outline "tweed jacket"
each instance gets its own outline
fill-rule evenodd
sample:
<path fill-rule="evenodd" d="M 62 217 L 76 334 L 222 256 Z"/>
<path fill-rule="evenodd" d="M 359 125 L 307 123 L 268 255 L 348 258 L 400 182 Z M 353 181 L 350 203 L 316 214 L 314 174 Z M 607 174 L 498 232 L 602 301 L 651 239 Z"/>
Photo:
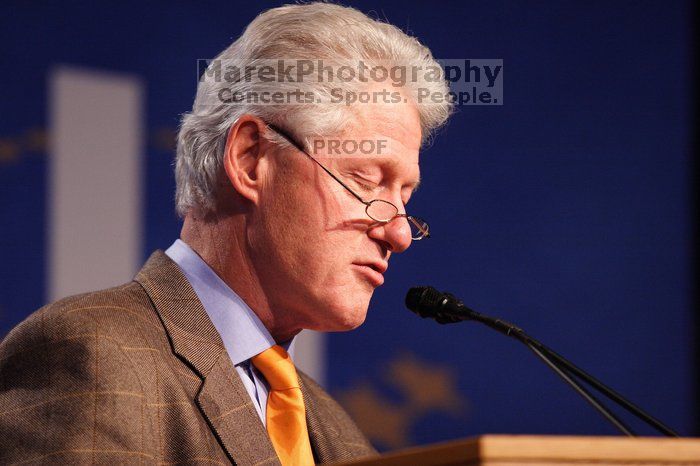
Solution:
<path fill-rule="evenodd" d="M 162 464 L 279 465 L 278 458 L 250 398 L 202 304 L 177 265 L 161 251 L 156 251 L 132 282 L 110 289 L 67 298 L 41 308 L 10 332 L 0 344 L 0 464 Z M 341 407 L 303 372 L 298 373 L 305 401 L 310 439 L 316 463 L 328 463 L 377 453 Z"/>

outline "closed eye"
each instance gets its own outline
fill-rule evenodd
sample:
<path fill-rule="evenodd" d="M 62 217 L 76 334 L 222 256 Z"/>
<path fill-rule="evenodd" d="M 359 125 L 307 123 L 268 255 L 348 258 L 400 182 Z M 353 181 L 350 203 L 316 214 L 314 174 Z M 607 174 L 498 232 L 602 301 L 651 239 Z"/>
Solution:
<path fill-rule="evenodd" d="M 376 189 L 376 186 L 366 183 L 358 181 L 357 184 L 363 189 L 367 191 L 372 191 Z"/>
<path fill-rule="evenodd" d="M 364 190 L 368 191 L 372 191 L 377 190 L 378 184 L 374 182 L 356 174 L 353 174 L 354 183 Z"/>

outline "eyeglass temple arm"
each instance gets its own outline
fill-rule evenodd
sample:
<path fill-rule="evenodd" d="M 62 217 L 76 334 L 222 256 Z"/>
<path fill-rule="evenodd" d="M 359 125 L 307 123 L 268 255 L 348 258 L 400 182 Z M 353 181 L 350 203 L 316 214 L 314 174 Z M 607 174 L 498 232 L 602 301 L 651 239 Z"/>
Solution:
<path fill-rule="evenodd" d="M 354 197 L 365 205 L 369 205 L 369 203 L 363 199 L 350 188 L 342 181 L 323 165 L 311 155 L 299 144 L 293 139 L 285 132 L 272 124 L 268 124 L 268 127 L 281 136 L 296 148 L 307 156 L 336 181 Z"/>
<path fill-rule="evenodd" d="M 284 131 L 274 125 L 267 123 L 267 126 L 273 131 L 280 135 L 297 149 L 303 153 L 308 157 L 351 194 L 355 198 L 367 206 L 369 206 L 371 203 L 364 200 L 322 164 L 312 156 L 298 143 L 289 135 Z M 429 231 L 425 228 L 410 215 L 397 213 L 395 217 L 405 217 L 415 225 L 426 237 L 430 236 Z"/>

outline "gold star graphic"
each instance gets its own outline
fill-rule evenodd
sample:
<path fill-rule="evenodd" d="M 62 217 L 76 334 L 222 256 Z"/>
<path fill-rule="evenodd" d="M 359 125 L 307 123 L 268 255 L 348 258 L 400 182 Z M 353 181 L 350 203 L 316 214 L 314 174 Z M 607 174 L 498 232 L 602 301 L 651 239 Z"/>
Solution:
<path fill-rule="evenodd" d="M 363 432 L 373 441 L 378 442 L 391 449 L 399 448 L 409 444 L 409 437 L 408 432 L 413 419 L 410 410 L 393 404 L 382 398 L 380 394 L 366 382 L 358 387 L 340 394 L 339 401 L 351 414 L 353 418 Z"/>
<path fill-rule="evenodd" d="M 388 385 L 394 387 L 403 395 L 399 401 L 387 400 L 377 389 L 368 382 L 363 382 L 354 388 L 338 393 L 338 398 L 370 440 L 390 449 L 394 449 L 411 445 L 410 432 L 413 426 L 424 416 L 433 412 L 443 412 L 453 416 L 463 416 L 467 407 L 467 402 L 460 394 L 457 387 L 456 376 L 450 368 L 420 360 L 410 353 L 405 353 L 387 364 L 383 379 Z"/>
<path fill-rule="evenodd" d="M 385 376 L 385 380 L 403 392 L 409 406 L 420 414 L 433 410 L 438 410 L 450 414 L 462 414 L 467 404 L 457 390 L 456 376 L 453 371 L 444 366 L 438 366 L 421 361 L 409 353 L 405 353 L 390 363 L 389 368 Z"/>
<path fill-rule="evenodd" d="M 8 163 L 17 160 L 20 153 L 20 148 L 16 141 L 9 138 L 0 138 L 0 162 Z"/>

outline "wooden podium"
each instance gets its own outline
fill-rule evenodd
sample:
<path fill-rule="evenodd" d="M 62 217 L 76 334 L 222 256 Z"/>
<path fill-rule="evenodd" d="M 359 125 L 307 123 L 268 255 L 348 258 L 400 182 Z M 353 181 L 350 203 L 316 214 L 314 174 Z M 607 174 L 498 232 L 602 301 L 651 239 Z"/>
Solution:
<path fill-rule="evenodd" d="M 407 449 L 364 460 L 357 460 L 336 464 L 346 466 L 486 466 L 575 466 L 594 465 L 599 466 L 616 465 L 634 466 L 668 465 L 700 466 L 700 439 L 692 438 L 660 438 L 652 437 L 640 438 L 618 437 L 551 436 L 485 435 L 480 437 Z"/>

